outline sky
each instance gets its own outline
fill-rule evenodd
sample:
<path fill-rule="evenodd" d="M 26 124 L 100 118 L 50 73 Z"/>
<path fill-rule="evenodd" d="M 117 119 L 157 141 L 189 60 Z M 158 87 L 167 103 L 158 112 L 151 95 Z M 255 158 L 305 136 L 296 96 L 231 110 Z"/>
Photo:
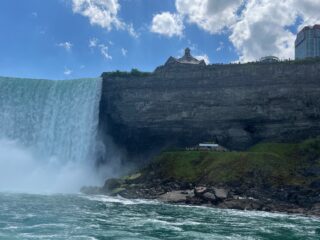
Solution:
<path fill-rule="evenodd" d="M 165 63 L 169 56 L 180 57 L 183 53 L 184 48 L 189 47 L 193 55 L 200 59 L 204 59 L 208 63 L 222 63 L 255 61 L 264 56 L 275 55 L 282 59 L 294 59 L 294 42 L 297 32 L 304 26 L 320 23 L 320 0 L 163 0 L 0 0 L 0 76 L 54 79 L 67 79 L 99 76 L 102 72 L 119 70 L 126 71 L 136 68 L 142 71 L 153 71 L 156 67 Z"/>

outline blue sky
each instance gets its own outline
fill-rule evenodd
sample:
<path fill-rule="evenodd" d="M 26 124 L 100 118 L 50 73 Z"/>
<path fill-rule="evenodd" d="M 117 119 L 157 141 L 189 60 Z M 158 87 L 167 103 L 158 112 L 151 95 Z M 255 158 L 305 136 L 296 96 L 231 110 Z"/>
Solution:
<path fill-rule="evenodd" d="M 305 24 L 314 24 L 317 20 L 315 8 L 320 4 L 312 0 L 297 1 L 295 6 L 305 1 L 305 11 L 297 11 L 290 15 L 276 12 L 272 9 L 280 7 L 270 1 L 240 0 L 212 1 L 198 0 L 45 0 L 1 0 L 0 8 L 0 76 L 59 79 L 98 76 L 104 71 L 139 69 L 145 71 L 152 71 L 158 66 L 164 63 L 170 55 L 179 57 L 185 47 L 190 47 L 194 56 L 204 56 L 212 63 L 227 63 L 235 61 L 251 61 L 268 54 L 277 55 L 283 58 L 292 58 L 294 37 L 299 27 Z M 261 9 L 262 18 L 257 19 L 249 13 L 255 9 Z M 283 5 L 284 11 L 292 12 L 292 0 L 283 0 L 289 4 L 287 9 Z M 266 37 L 271 28 L 275 33 L 272 39 Z M 252 37 L 252 33 L 257 34 L 257 39 Z M 269 28 L 260 26 L 274 26 Z"/>

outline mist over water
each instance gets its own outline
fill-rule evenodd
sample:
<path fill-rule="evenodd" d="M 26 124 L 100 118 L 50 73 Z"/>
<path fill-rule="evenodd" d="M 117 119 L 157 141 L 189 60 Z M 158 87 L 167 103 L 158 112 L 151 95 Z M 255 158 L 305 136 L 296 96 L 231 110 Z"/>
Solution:
<path fill-rule="evenodd" d="M 90 185 L 101 184 L 103 174 L 98 172 L 95 167 L 97 139 L 99 108 L 102 80 L 99 78 L 62 81 L 56 81 L 8 78 L 0 78 L 0 191 L 39 192 L 77 192 L 84 185 Z"/>

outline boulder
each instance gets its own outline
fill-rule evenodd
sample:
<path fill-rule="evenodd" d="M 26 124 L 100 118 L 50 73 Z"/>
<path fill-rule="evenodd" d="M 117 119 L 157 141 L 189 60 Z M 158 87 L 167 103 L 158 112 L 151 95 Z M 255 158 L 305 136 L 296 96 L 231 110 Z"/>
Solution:
<path fill-rule="evenodd" d="M 199 186 L 194 188 L 194 192 L 195 196 L 200 197 L 204 196 L 203 195 L 207 190 L 207 188 L 203 186 Z"/>
<path fill-rule="evenodd" d="M 221 188 L 213 188 L 215 196 L 219 199 L 223 200 L 227 198 L 228 196 L 228 190 Z"/>
<path fill-rule="evenodd" d="M 210 202 L 214 202 L 216 199 L 216 198 L 215 194 L 214 194 L 210 192 L 205 192 L 202 197 L 203 199 Z"/>
<path fill-rule="evenodd" d="M 174 191 L 168 192 L 164 194 L 160 195 L 158 199 L 165 202 L 174 203 L 185 203 L 187 199 L 187 197 L 190 198 L 194 197 L 194 194 L 192 190 L 187 190 L 189 191 Z"/>
<path fill-rule="evenodd" d="M 310 187 L 316 189 L 320 189 L 320 180 L 317 180 L 313 181 L 310 185 Z"/>
<path fill-rule="evenodd" d="M 223 202 L 218 205 L 221 208 L 231 209 L 242 210 L 261 210 L 263 206 L 260 202 L 248 199 L 230 199 Z"/>
<path fill-rule="evenodd" d="M 314 166 L 310 167 L 306 169 L 303 171 L 303 175 L 307 177 L 315 177 L 320 176 L 320 167 L 317 167 Z"/>

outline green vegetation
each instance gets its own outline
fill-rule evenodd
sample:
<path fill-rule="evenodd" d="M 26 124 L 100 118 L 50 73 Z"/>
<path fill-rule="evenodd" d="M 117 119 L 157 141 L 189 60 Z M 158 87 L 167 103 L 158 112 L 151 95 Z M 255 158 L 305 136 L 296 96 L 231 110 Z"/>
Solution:
<path fill-rule="evenodd" d="M 126 77 L 145 77 L 151 75 L 151 73 L 149 72 L 142 72 L 137 69 L 133 69 L 129 72 L 125 71 L 119 71 L 119 70 L 111 72 L 106 72 L 102 73 L 101 77 L 106 78 Z"/>
<path fill-rule="evenodd" d="M 150 172 L 155 172 L 161 178 L 172 178 L 178 180 L 198 183 L 219 184 L 217 183 L 227 184 L 239 181 L 253 184 L 266 183 L 273 185 L 308 185 L 311 181 L 315 180 L 317 176 L 306 176 L 305 172 L 311 168 L 320 167 L 320 138 L 305 141 L 298 144 L 276 143 L 263 143 L 256 145 L 244 152 L 220 152 L 198 151 L 166 151 L 159 155 L 142 173 L 147 175 Z"/>
<path fill-rule="evenodd" d="M 262 62 L 259 60 L 251 62 L 247 62 L 243 63 L 239 62 L 226 64 L 220 63 L 221 64 L 216 63 L 211 65 L 226 66 L 242 65 L 240 66 L 247 65 L 271 65 L 290 64 L 310 64 L 319 63 L 320 61 L 320 57 L 313 57 L 315 58 L 298 59 L 300 60 L 290 59 L 284 59 L 277 62 L 270 62 L 272 63 L 266 62 Z"/>
<path fill-rule="evenodd" d="M 125 176 L 121 179 L 125 180 L 129 180 L 130 181 L 135 180 L 141 177 L 141 173 L 137 173 L 127 176 Z"/>

